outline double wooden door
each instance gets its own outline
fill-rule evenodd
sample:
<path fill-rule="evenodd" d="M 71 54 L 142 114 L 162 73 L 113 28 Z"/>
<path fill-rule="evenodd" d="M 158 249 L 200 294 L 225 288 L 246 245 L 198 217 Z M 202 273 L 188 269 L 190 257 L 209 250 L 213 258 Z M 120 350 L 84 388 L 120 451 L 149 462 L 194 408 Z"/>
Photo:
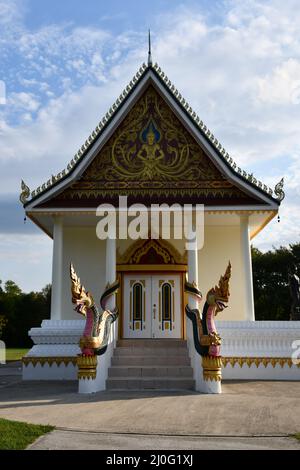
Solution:
<path fill-rule="evenodd" d="M 124 315 L 123 323 L 124 327 L 123 334 L 123 338 L 181 338 L 181 278 L 180 274 L 156 274 L 152 275 L 134 274 L 126 274 L 124 278 L 123 315 Z"/>

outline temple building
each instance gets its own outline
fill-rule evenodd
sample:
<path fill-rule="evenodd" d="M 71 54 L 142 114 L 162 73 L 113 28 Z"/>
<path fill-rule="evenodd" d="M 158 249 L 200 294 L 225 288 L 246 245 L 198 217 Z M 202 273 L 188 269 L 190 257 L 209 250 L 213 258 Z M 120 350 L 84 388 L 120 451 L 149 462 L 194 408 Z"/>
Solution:
<path fill-rule="evenodd" d="M 151 55 L 147 64 L 143 65 L 64 170 L 31 193 L 23 181 L 21 197 L 27 215 L 45 234 L 53 239 L 53 259 L 51 320 L 43 322 L 42 328 L 30 331 L 35 345 L 24 361 L 24 378 L 74 378 L 75 356 L 80 352 L 78 341 L 84 325 L 72 303 L 69 270 L 72 263 L 87 291 L 91 292 L 97 304 L 107 285 L 117 280 L 119 284 L 116 300 L 109 300 L 112 308 L 115 301 L 119 311 L 118 321 L 114 325 L 113 351 L 106 354 L 102 383 L 96 390 L 105 389 L 115 346 L 125 340 L 144 340 L 139 347 L 149 349 L 154 340 L 160 341 L 171 340 L 180 346 L 187 340 L 192 369 L 192 379 L 197 382 L 188 323 L 184 308 L 188 300 L 184 286 L 186 278 L 206 296 L 207 292 L 216 285 L 231 261 L 230 295 L 227 308 L 219 312 L 218 319 L 223 328 L 230 324 L 255 323 L 250 243 L 277 214 L 284 195 L 282 181 L 277 184 L 274 191 L 238 166 L 177 90 L 158 65 L 152 65 Z M 172 207 L 170 236 L 167 240 L 158 233 L 153 237 L 147 223 L 139 227 L 140 239 L 129 238 L 120 206 L 120 196 L 137 216 L 140 204 L 148 208 L 163 205 Z M 174 237 L 177 208 L 191 207 L 192 212 L 196 205 L 203 205 L 203 246 L 186 251 L 186 236 Z M 96 229 L 100 219 L 99 206 L 104 204 L 116 208 L 115 228 L 116 237 L 100 239 Z M 68 333 L 73 340 L 62 340 Z M 42 337 L 48 337 L 47 341 L 38 341 Z M 64 373 L 56 372 L 64 366 Z M 126 356 L 121 367 L 126 366 Z"/>

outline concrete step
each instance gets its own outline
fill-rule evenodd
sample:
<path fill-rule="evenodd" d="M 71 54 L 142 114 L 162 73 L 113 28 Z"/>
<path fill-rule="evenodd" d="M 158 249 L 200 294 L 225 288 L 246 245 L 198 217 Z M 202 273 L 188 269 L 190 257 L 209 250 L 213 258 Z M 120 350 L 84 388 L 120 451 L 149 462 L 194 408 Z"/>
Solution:
<path fill-rule="evenodd" d="M 108 378 L 106 382 L 106 386 L 107 390 L 194 390 L 195 386 L 195 381 L 191 379 L 175 377 L 162 378 L 152 377 L 143 378 L 135 377 L 125 378 Z"/>
<path fill-rule="evenodd" d="M 148 377 L 165 378 L 172 377 L 189 378 L 193 378 L 193 371 L 192 367 L 188 366 L 154 366 L 144 366 L 140 367 L 134 366 L 110 366 L 108 373 L 109 378 L 112 377 L 124 378 L 129 377 L 129 378 L 134 377 L 138 378 L 141 377 Z"/>
<path fill-rule="evenodd" d="M 161 356 L 157 355 L 133 355 L 128 356 L 122 355 L 113 355 L 111 366 L 150 366 L 154 367 L 159 366 L 190 366 L 190 358 L 186 355 L 176 355 L 171 356 L 165 355 Z"/>
<path fill-rule="evenodd" d="M 132 347 L 136 348 L 141 347 L 141 348 L 148 347 L 153 348 L 151 347 L 167 348 L 171 347 L 172 348 L 185 348 L 187 344 L 186 340 L 178 339 L 122 339 L 117 341 L 117 347 Z"/>
<path fill-rule="evenodd" d="M 108 371 L 108 378 L 106 384 L 107 390 L 192 390 L 196 387 L 193 378 L 193 371 L 188 353 L 187 344 L 186 340 L 176 339 L 122 339 L 117 342 L 117 347 L 114 352 L 111 365 Z"/>
<path fill-rule="evenodd" d="M 117 347 L 114 352 L 114 356 L 134 356 L 138 355 L 149 356 L 183 356 L 188 354 L 187 349 L 183 347 L 173 348 L 175 347 L 170 347 L 164 348 L 155 346 L 153 347 L 146 347 L 142 348 L 132 347 L 128 347 L 122 346 L 124 347 Z"/>

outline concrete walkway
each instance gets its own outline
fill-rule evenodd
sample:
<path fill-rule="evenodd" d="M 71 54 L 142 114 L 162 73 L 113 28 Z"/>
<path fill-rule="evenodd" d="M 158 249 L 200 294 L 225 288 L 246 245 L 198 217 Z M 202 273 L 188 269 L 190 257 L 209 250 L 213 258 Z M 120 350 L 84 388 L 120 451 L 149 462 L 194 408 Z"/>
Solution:
<path fill-rule="evenodd" d="M 293 438 L 289 437 L 220 437 L 170 436 L 118 434 L 83 432 L 64 430 L 56 430 L 42 437 L 31 446 L 29 450 L 129 450 L 193 450 L 300 450 L 300 443 Z"/>
<path fill-rule="evenodd" d="M 78 448 L 82 445 L 86 448 L 90 445 L 97 445 L 89 448 L 106 448 L 114 441 L 114 448 L 143 448 L 174 445 L 174 434 L 176 437 L 176 448 L 186 448 L 187 442 L 193 442 L 197 449 L 212 445 L 216 448 L 217 442 L 223 448 L 237 448 L 227 446 L 238 445 L 255 446 L 280 446 L 275 448 L 286 448 L 290 445 L 299 446 L 298 442 L 285 437 L 300 431 L 300 382 L 254 382 L 248 381 L 223 383 L 223 395 L 203 395 L 193 392 L 101 392 L 91 395 L 78 395 L 76 382 L 22 382 L 18 365 L 8 367 L 0 367 L 0 417 L 40 424 L 50 424 L 66 430 L 59 430 L 39 441 L 36 446 L 44 445 L 44 448 L 57 448 L 58 444 L 65 448 Z M 96 433 L 91 436 L 84 433 Z"/>

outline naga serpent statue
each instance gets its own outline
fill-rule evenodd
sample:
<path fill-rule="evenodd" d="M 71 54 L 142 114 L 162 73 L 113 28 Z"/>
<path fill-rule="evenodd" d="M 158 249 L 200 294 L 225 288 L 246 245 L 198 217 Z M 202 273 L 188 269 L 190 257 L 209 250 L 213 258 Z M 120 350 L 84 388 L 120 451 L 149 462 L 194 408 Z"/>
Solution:
<path fill-rule="evenodd" d="M 194 343 L 196 351 L 202 358 L 202 363 L 204 371 L 204 379 L 217 380 L 221 380 L 221 358 L 220 354 L 221 338 L 217 332 L 214 319 L 217 314 L 226 308 L 229 298 L 229 282 L 231 275 L 231 265 L 229 261 L 225 274 L 220 277 L 219 284 L 213 288 L 209 290 L 206 296 L 206 301 L 203 308 L 202 317 L 198 309 L 191 309 L 187 304 L 185 309 L 187 317 L 192 321 Z M 201 293 L 195 285 L 185 282 L 185 291 L 194 296 L 200 301 L 202 297 Z"/>
<path fill-rule="evenodd" d="M 119 282 L 117 281 L 112 284 L 107 286 L 105 292 L 101 295 L 100 304 L 103 311 L 100 313 L 91 294 L 87 291 L 85 289 L 76 273 L 72 264 L 71 263 L 70 268 L 72 302 L 76 304 L 75 311 L 87 318 L 86 319 L 85 328 L 82 336 L 80 340 L 80 348 L 84 357 L 91 356 L 99 356 L 104 354 L 107 349 L 111 324 L 118 318 L 118 311 L 116 307 L 112 312 L 106 309 L 106 305 L 109 298 L 116 293 L 119 287 Z"/>

